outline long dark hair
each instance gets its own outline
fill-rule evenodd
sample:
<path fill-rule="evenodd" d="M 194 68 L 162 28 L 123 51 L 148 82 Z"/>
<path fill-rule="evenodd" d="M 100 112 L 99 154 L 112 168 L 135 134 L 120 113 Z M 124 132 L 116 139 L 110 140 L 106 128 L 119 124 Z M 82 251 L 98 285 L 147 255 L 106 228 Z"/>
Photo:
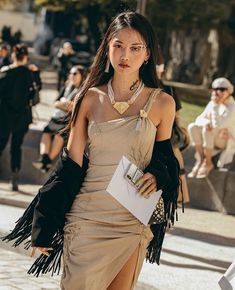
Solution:
<path fill-rule="evenodd" d="M 75 102 L 72 114 L 70 121 L 68 125 L 68 130 L 73 125 L 76 120 L 82 99 L 89 89 L 89 88 L 99 86 L 107 83 L 114 73 L 113 67 L 111 65 L 108 73 L 105 73 L 105 68 L 107 60 L 108 54 L 108 47 L 110 42 L 117 32 L 121 30 L 126 28 L 130 28 L 135 30 L 141 35 L 145 42 L 150 53 L 150 55 L 147 64 L 143 64 L 140 69 L 140 76 L 145 85 L 149 87 L 155 88 L 159 87 L 159 84 L 156 73 L 157 44 L 156 38 L 152 27 L 146 18 L 140 14 L 134 12 L 128 11 L 117 15 L 111 23 L 97 52 L 96 56 L 92 65 L 91 70 L 89 76 L 84 83 L 80 93 L 75 100 Z"/>
<path fill-rule="evenodd" d="M 86 78 L 88 74 L 88 69 L 82 65 L 74 65 L 70 70 L 70 74 L 72 70 L 73 71 L 77 73 L 78 72 L 80 73 L 81 77 L 81 81 L 79 85 L 79 87 L 82 85 Z M 69 84 L 69 78 L 67 78 L 65 85 L 66 83 L 66 85 Z M 72 97 L 72 101 L 75 97 L 75 95 L 73 99 Z"/>

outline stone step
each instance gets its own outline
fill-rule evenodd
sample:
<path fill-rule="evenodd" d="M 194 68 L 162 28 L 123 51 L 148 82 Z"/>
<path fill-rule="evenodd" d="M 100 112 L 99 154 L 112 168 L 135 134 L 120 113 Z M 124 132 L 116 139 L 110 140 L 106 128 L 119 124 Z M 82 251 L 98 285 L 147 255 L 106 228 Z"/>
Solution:
<path fill-rule="evenodd" d="M 209 176 L 205 178 L 201 179 L 193 178 L 187 178 L 188 185 L 189 189 L 190 201 L 190 206 L 194 208 L 223 212 L 229 214 L 235 215 L 235 171 L 232 169 L 226 172 L 220 171 L 216 168 L 210 172 Z M 185 162 L 185 168 L 187 173 L 191 171 L 192 168 L 195 161 L 194 156 L 194 150 L 191 145 L 183 154 Z M 214 162 L 218 157 L 219 156 L 214 156 Z"/>

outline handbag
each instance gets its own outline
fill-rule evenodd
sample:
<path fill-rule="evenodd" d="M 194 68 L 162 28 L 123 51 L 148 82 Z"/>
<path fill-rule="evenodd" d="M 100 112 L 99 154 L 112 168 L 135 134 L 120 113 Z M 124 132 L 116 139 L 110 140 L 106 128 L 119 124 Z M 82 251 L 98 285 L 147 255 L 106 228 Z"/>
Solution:
<path fill-rule="evenodd" d="M 159 201 L 157 203 L 154 211 L 150 219 L 149 224 L 160 224 L 164 222 L 165 220 L 165 216 L 164 201 L 162 197 L 160 197 Z"/>

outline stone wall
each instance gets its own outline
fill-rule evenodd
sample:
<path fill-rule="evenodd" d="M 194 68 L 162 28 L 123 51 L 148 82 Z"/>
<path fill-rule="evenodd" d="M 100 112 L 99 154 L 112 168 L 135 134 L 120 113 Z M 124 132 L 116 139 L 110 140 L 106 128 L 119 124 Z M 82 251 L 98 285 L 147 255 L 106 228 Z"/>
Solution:
<path fill-rule="evenodd" d="M 190 206 L 197 208 L 222 212 L 235 215 L 235 168 L 234 164 L 228 171 L 219 171 L 217 168 L 212 171 L 207 178 L 200 179 L 192 178 L 187 179 L 188 183 L 190 198 Z M 190 147 L 183 153 L 185 162 L 185 168 L 187 172 L 190 172 L 193 166 L 194 162 L 194 151 L 193 147 Z"/>

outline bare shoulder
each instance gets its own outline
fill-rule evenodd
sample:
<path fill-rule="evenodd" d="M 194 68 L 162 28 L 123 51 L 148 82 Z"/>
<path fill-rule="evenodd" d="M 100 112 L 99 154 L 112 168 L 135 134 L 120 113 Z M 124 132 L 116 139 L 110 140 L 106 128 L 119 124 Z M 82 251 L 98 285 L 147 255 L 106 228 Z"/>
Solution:
<path fill-rule="evenodd" d="M 99 98 L 100 95 L 104 95 L 105 93 L 100 89 L 98 88 L 100 87 L 91 87 L 93 88 L 89 88 L 87 92 L 85 94 L 83 98 L 82 102 L 86 104 L 92 103 L 98 98 Z"/>
<path fill-rule="evenodd" d="M 90 103 L 95 104 L 96 102 L 96 101 L 100 100 L 101 97 L 105 97 L 106 93 L 105 90 L 105 86 L 101 86 L 97 87 L 93 87 L 88 90 L 84 97 L 84 101 L 87 103 Z"/>
<path fill-rule="evenodd" d="M 153 123 L 157 126 L 161 123 L 162 120 L 171 119 L 173 119 L 175 116 L 175 102 L 172 96 L 168 94 L 161 90 L 159 91 L 157 91 L 155 96 L 155 100 L 152 105 L 151 109 L 149 113 L 149 117 L 152 119 Z"/>
<path fill-rule="evenodd" d="M 89 89 L 88 90 L 84 96 L 81 103 L 81 108 L 87 112 L 88 119 L 92 110 L 96 108 L 99 103 L 100 103 L 102 98 L 104 98 L 106 94 L 105 91 L 105 86 L 101 86 L 99 87 L 93 87 Z"/>
<path fill-rule="evenodd" d="M 88 90 L 94 94 L 94 95 L 98 97 L 99 96 L 105 96 L 107 93 L 107 85 L 100 85 L 102 86 L 93 87 Z"/>
<path fill-rule="evenodd" d="M 172 112 L 175 113 L 175 107 L 176 105 L 174 100 L 172 96 L 168 94 L 163 91 L 160 91 L 157 95 L 155 99 L 155 101 L 153 105 L 153 109 L 155 112 L 156 110 L 158 114 L 160 110 L 163 114 L 167 113 L 168 114 Z"/>
<path fill-rule="evenodd" d="M 159 107 L 160 105 L 162 109 L 169 109 L 173 107 L 174 109 L 175 105 L 175 102 L 172 96 L 168 94 L 163 91 L 160 91 L 156 99 L 156 101 Z"/>

